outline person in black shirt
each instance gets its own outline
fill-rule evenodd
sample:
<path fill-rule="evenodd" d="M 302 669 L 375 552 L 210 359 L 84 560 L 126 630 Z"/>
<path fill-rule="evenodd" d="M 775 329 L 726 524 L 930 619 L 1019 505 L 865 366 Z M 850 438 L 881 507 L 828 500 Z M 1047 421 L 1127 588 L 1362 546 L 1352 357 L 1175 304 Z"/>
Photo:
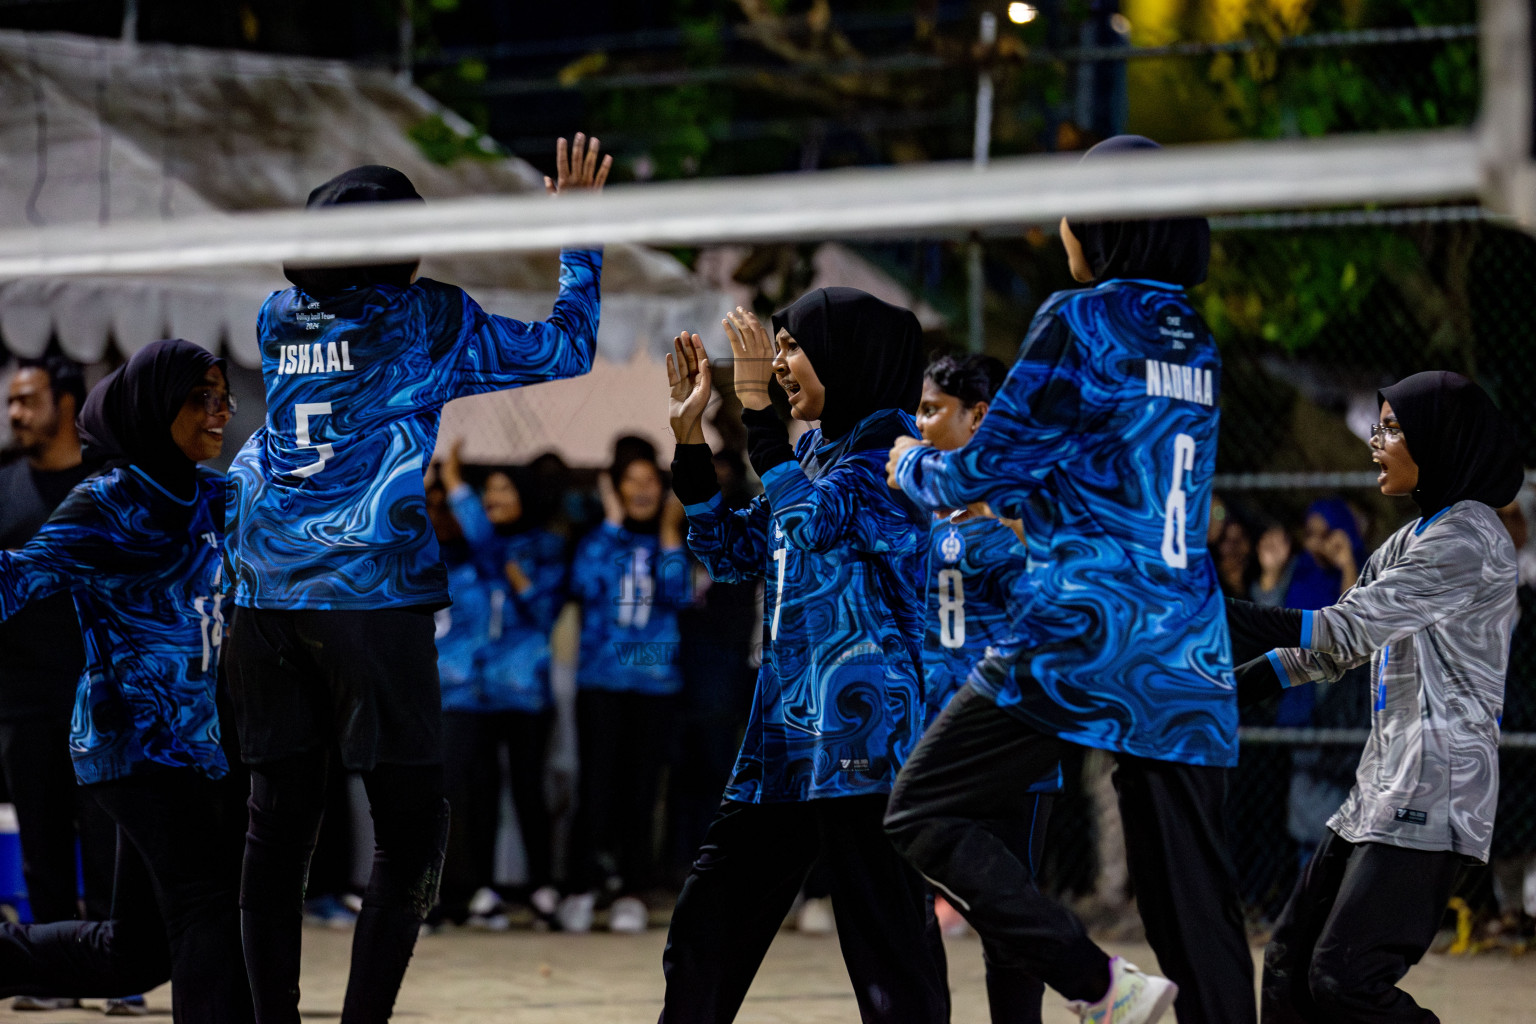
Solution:
<path fill-rule="evenodd" d="M 17 813 L 25 879 L 33 920 L 43 923 L 78 917 L 75 848 L 78 821 L 89 882 L 93 864 L 105 864 L 106 878 L 108 892 L 114 843 L 110 822 L 89 829 L 90 810 L 78 799 L 68 743 L 71 711 L 84 657 L 77 616 L 69 594 L 59 594 L 35 602 L 0 626 L 0 767 Z M 17 549 L 30 540 L 72 488 L 94 471 L 84 460 L 74 420 L 86 393 L 81 367 L 61 356 L 22 360 L 9 384 L 7 412 L 13 443 L 0 467 L 0 548 Z M 26 1008 L 51 1008 L 75 1002 L 25 996 Z"/>

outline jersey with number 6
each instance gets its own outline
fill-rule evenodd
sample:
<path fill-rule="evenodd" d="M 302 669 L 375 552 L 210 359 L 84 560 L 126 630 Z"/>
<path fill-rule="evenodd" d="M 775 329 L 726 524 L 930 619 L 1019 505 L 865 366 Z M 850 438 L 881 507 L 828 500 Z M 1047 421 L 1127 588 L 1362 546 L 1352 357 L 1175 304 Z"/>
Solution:
<path fill-rule="evenodd" d="M 938 508 L 986 500 L 1000 516 L 1023 519 L 1030 570 L 1014 591 L 1011 613 L 1027 643 L 983 661 L 970 680 L 1005 708 L 1038 728 L 1079 744 L 1190 764 L 1232 765 L 1236 762 L 1237 705 L 1222 598 L 1205 543 L 1217 443 L 1220 358 L 1210 334 L 1181 289 L 1156 282 L 1112 280 L 1093 288 L 1057 293 L 1038 311 L 1015 364 L 974 438 L 952 453 L 917 448 L 903 456 L 897 471 L 902 488 L 918 502 Z"/>
<path fill-rule="evenodd" d="M 600 251 L 563 251 L 559 294 L 549 320 L 529 324 L 485 313 L 461 288 L 423 278 L 406 287 L 359 287 L 320 301 L 292 288 L 270 295 L 257 318 L 267 405 L 266 422 L 243 447 L 230 468 L 229 534 L 238 605 L 276 609 L 359 609 L 448 603 L 447 575 L 426 516 L 423 475 L 437 438 L 442 406 L 453 398 L 581 375 L 591 369 L 599 318 Z"/>

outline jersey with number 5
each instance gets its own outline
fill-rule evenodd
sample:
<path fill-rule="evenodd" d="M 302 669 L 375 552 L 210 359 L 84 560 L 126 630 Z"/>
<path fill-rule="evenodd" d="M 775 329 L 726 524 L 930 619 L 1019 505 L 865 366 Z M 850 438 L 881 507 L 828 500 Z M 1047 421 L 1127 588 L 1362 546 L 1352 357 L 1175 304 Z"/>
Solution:
<path fill-rule="evenodd" d="M 1038 311 L 1016 362 L 976 435 L 956 452 L 917 449 L 902 457 L 897 474 L 906 493 L 931 507 L 955 507 L 984 499 L 1001 516 L 1023 519 L 1031 570 L 1014 592 L 1012 617 L 1027 628 L 1028 645 L 983 663 L 970 681 L 1036 727 L 1083 745 L 1192 764 L 1232 765 L 1236 760 L 1236 697 L 1222 599 L 1205 541 L 1217 444 L 1220 361 L 1214 341 L 1181 289 L 1155 282 L 1112 280 L 1093 288 L 1057 293 Z"/>
<path fill-rule="evenodd" d="M 356 288 L 320 301 L 292 288 L 270 295 L 257 320 L 267 404 L 267 421 L 244 446 L 230 467 L 230 550 L 235 569 L 236 603 L 254 608 L 333 609 L 447 604 L 447 576 L 425 510 L 423 472 L 435 446 L 442 406 L 453 398 L 581 375 L 591 369 L 599 318 L 600 251 L 563 251 L 559 294 L 549 320 L 530 324 L 489 314 L 456 286 L 422 278 L 405 288 L 382 286 Z"/>

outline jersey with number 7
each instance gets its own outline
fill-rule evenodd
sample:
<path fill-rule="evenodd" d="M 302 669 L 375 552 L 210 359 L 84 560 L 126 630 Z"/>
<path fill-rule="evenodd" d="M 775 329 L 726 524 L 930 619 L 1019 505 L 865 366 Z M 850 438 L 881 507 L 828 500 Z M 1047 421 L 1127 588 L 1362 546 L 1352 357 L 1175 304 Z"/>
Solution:
<path fill-rule="evenodd" d="M 1209 332 L 1180 288 L 1154 282 L 1113 279 L 1093 288 L 1055 293 L 1038 312 L 1013 368 L 975 436 L 958 451 L 913 450 L 902 458 L 897 475 L 906 493 L 933 508 L 986 500 L 1000 516 L 1023 519 L 1030 568 L 1015 590 L 1011 614 L 1030 643 L 983 661 L 969 681 L 1035 727 L 1082 745 L 1191 764 L 1235 765 L 1237 708 L 1222 596 L 1205 546 L 1219 421 L 1220 358 Z"/>
<path fill-rule="evenodd" d="M 488 314 L 460 288 L 423 278 L 404 288 L 387 285 L 355 288 L 320 300 L 292 288 L 270 295 L 257 318 L 267 405 L 266 424 L 247 441 L 230 468 L 229 543 L 239 606 L 277 609 L 363 609 L 448 603 L 447 576 L 425 510 L 423 473 L 436 443 L 442 405 L 457 397 L 583 375 L 592 365 L 599 319 L 600 250 L 562 252 L 559 294 L 550 319 L 532 324 Z"/>

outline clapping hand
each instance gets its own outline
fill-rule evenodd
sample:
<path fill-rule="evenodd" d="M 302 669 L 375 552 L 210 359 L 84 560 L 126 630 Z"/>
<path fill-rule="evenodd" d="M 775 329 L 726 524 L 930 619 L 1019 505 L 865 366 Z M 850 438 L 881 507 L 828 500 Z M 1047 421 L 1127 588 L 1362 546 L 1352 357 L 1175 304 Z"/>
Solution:
<path fill-rule="evenodd" d="M 700 337 L 684 331 L 673 339 L 673 352 L 665 358 L 670 389 L 669 404 L 669 419 L 677 444 L 702 444 L 705 440 L 702 428 L 703 417 L 712 393 L 712 369 Z"/>
<path fill-rule="evenodd" d="M 734 356 L 734 384 L 737 397 L 745 409 L 760 410 L 770 407 L 768 384 L 773 375 L 773 364 L 775 357 L 775 346 L 761 322 L 755 314 L 740 306 L 722 321 Z"/>

